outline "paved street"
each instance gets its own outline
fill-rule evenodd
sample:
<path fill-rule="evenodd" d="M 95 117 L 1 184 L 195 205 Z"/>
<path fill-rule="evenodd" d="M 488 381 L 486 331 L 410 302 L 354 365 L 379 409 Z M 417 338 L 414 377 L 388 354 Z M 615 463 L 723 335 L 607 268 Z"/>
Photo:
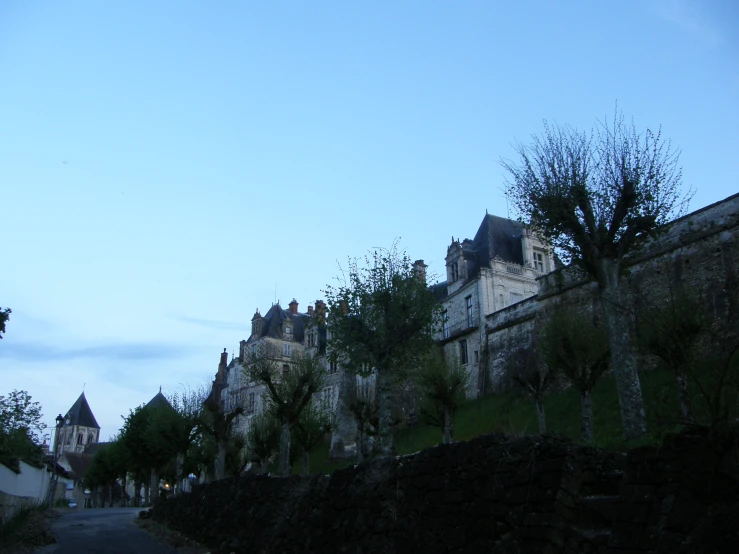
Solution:
<path fill-rule="evenodd" d="M 52 531 L 58 542 L 38 550 L 39 554 L 73 554 L 100 553 L 123 554 L 135 552 L 137 554 L 173 554 L 177 552 L 174 548 L 158 542 L 145 531 L 137 527 L 135 520 L 141 508 L 105 508 L 101 509 L 76 509 L 64 510 L 62 516 L 52 521 Z"/>

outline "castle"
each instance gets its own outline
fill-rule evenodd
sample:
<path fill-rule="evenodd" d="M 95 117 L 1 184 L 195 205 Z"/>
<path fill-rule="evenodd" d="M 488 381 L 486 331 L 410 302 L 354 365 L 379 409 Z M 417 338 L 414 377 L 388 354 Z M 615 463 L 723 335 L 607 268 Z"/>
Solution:
<path fill-rule="evenodd" d="M 432 286 L 442 306 L 442 323 L 435 339 L 449 357 L 457 359 L 468 372 L 467 396 L 471 398 L 502 390 L 510 385 L 506 361 L 511 349 L 529 345 L 536 325 L 544 320 L 554 306 L 563 304 L 593 312 L 596 284 L 565 269 L 544 242 L 524 224 L 508 219 L 486 214 L 473 239 L 452 240 L 446 254 L 446 281 Z M 665 296 L 667 288 L 676 282 L 702 294 L 714 305 L 724 305 L 729 293 L 735 292 L 739 270 L 739 252 L 736 238 L 739 233 L 739 194 L 688 214 L 670 223 L 663 234 L 643 251 L 624 260 L 629 273 L 627 283 L 634 299 L 646 292 L 655 302 Z M 339 438 L 348 447 L 354 441 L 352 421 L 344 421 L 349 415 L 342 404 L 341 394 L 344 374 L 339 362 L 328 353 L 325 323 L 325 304 L 319 300 L 304 313 L 298 312 L 298 302 L 293 300 L 286 311 L 277 303 L 263 316 L 257 311 L 252 319 L 252 332 L 248 339 L 241 341 L 238 359 L 229 360 L 224 350 L 213 387 L 225 407 L 243 401 L 246 413 L 239 423 L 244 430 L 251 416 L 263 408 L 263 385 L 247 382 L 243 375 L 243 362 L 248 351 L 264 344 L 287 372 L 293 356 L 305 353 L 318 354 L 325 364 L 328 378 L 320 399 L 338 414 Z M 416 271 L 425 272 L 423 259 L 415 262 Z"/>

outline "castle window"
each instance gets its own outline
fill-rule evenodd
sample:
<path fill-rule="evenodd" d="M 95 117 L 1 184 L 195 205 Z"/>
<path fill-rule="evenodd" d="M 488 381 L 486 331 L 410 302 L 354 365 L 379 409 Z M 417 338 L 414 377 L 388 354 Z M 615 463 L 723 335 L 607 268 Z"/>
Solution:
<path fill-rule="evenodd" d="M 331 354 L 329 365 L 329 373 L 333 374 L 337 372 L 338 368 L 338 364 L 336 354 Z"/>
<path fill-rule="evenodd" d="M 285 334 L 289 335 L 290 334 L 292 333 L 292 329 L 291 326 L 287 325 L 285 327 Z"/>
<path fill-rule="evenodd" d="M 87 442 L 88 445 L 92 444 L 93 438 L 93 434 L 89 434 L 91 435 L 88 435 Z"/>
<path fill-rule="evenodd" d="M 464 365 L 468 363 L 468 358 L 467 341 L 462 339 L 459 343 L 459 354 L 460 364 Z"/>
<path fill-rule="evenodd" d="M 451 278 L 452 282 L 455 282 L 459 277 L 458 264 L 459 263 L 455 262 L 451 265 Z"/>
<path fill-rule="evenodd" d="M 83 444 L 83 440 L 84 438 L 83 433 L 79 433 L 77 439 L 77 443 L 78 445 L 82 445 Z"/>
<path fill-rule="evenodd" d="M 467 326 L 472 327 L 474 323 L 473 316 L 472 297 L 471 295 L 466 297 L 466 304 Z"/>
<path fill-rule="evenodd" d="M 282 369 L 282 376 L 284 377 L 288 376 L 289 372 L 289 365 L 287 364 L 283 364 Z"/>
<path fill-rule="evenodd" d="M 283 349 L 283 356 L 290 357 L 291 355 L 291 346 L 288 342 L 288 344 L 284 344 Z"/>
<path fill-rule="evenodd" d="M 535 271 L 544 272 L 544 258 L 543 253 L 534 251 L 533 256 L 533 263 Z"/>
<path fill-rule="evenodd" d="M 315 347 L 316 345 L 316 335 L 313 331 L 308 334 L 308 346 L 311 347 Z"/>
<path fill-rule="evenodd" d="M 449 338 L 450 334 L 448 312 L 449 311 L 445 310 L 442 313 L 442 330 L 443 338 L 445 339 Z"/>
<path fill-rule="evenodd" d="M 247 410 L 247 414 L 254 414 L 255 410 L 255 393 L 251 392 L 253 393 L 249 393 L 248 398 Z"/>
<path fill-rule="evenodd" d="M 475 364 L 479 363 L 479 351 L 477 350 L 476 349 L 473 353 L 473 360 Z"/>

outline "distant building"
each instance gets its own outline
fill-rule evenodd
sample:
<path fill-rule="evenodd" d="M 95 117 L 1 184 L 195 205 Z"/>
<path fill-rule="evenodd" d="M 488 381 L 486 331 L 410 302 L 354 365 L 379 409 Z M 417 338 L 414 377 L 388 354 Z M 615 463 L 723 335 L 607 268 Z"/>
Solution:
<path fill-rule="evenodd" d="M 484 394 L 487 380 L 485 368 L 485 316 L 538 294 L 537 278 L 555 269 L 555 261 L 550 248 L 525 225 L 519 222 L 497 216 L 486 214 L 473 239 L 455 240 L 453 236 L 446 255 L 446 282 L 434 285 L 442 304 L 442 321 L 436 340 L 443 345 L 447 359 L 457 359 L 468 371 L 467 397 L 473 397 Z"/>
<path fill-rule="evenodd" d="M 87 446 L 98 442 L 100 433 L 100 427 L 97 422 L 83 392 L 63 418 L 63 423 L 56 429 L 55 450 L 58 456 L 65 452 L 82 453 Z"/>
<path fill-rule="evenodd" d="M 265 409 L 268 401 L 266 388 L 263 384 L 251 381 L 244 374 L 245 363 L 250 355 L 257 353 L 271 357 L 276 363 L 280 372 L 287 375 L 297 357 L 305 355 L 320 356 L 326 368 L 326 377 L 323 388 L 316 396 L 331 412 L 335 411 L 338 402 L 339 388 L 338 368 L 335 361 L 326 356 L 326 305 L 321 301 L 316 301 L 315 308 L 309 305 L 306 312 L 298 312 L 299 304 L 294 298 L 285 310 L 278 303 L 274 304 L 263 316 L 257 308 L 253 317 L 250 336 L 240 342 L 239 356 L 229 362 L 226 348 L 222 353 L 216 378 L 213 383 L 213 393 L 219 397 L 222 405 L 227 411 L 239 404 L 243 406 L 244 415 L 237 419 L 236 428 L 241 432 L 245 432 L 252 417 Z"/>

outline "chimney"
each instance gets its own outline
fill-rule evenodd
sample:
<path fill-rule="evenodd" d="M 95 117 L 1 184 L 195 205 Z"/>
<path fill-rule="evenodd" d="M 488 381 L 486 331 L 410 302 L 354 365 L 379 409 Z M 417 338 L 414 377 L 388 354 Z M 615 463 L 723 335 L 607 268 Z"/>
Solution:
<path fill-rule="evenodd" d="M 298 302 L 293 298 L 289 305 L 289 308 L 292 315 L 297 315 L 298 311 Z"/>
<path fill-rule="evenodd" d="M 426 283 L 426 270 L 428 266 L 424 262 L 424 260 L 420 259 L 414 262 L 413 267 L 414 272 L 422 283 Z"/>
<path fill-rule="evenodd" d="M 246 340 L 241 340 L 239 344 L 240 344 L 239 355 L 239 361 L 243 362 L 245 358 L 246 354 Z"/>
<path fill-rule="evenodd" d="M 228 355 L 227 350 L 225 347 L 222 353 L 221 352 L 220 361 L 220 365 L 224 366 L 225 367 L 228 363 Z"/>
<path fill-rule="evenodd" d="M 325 323 L 326 315 L 326 304 L 321 300 L 316 300 L 315 305 L 315 313 L 319 324 Z"/>
<path fill-rule="evenodd" d="M 307 310 L 307 314 L 312 317 L 314 314 L 314 310 L 312 305 L 308 305 Z"/>

